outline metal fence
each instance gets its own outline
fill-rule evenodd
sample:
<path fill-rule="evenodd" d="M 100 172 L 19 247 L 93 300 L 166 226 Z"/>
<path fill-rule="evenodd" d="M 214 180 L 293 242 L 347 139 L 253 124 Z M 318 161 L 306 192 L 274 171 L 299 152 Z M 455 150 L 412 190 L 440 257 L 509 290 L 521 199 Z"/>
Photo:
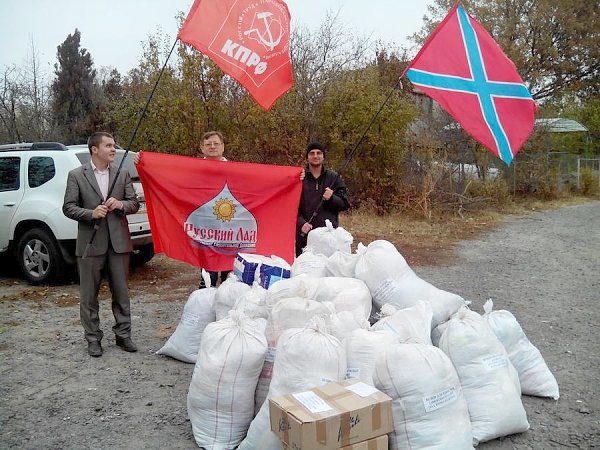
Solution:
<path fill-rule="evenodd" d="M 600 187 L 600 158 L 577 158 L 577 188 L 579 189 L 581 186 L 581 179 L 582 169 L 590 169 L 595 176 L 598 180 L 598 184 Z"/>

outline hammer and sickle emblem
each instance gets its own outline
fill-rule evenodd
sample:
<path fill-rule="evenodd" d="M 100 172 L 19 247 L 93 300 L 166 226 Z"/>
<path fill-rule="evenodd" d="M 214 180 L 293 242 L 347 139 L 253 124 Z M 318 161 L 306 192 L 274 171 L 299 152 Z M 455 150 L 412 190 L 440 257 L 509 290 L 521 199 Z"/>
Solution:
<path fill-rule="evenodd" d="M 272 17 L 275 15 L 269 11 L 255 13 L 251 27 L 251 28 L 244 32 L 244 35 L 259 42 L 266 48 L 271 51 L 280 43 L 284 33 L 284 31 L 280 21 Z M 278 31 L 278 37 L 274 36 Z M 258 28 L 262 26 L 262 30 Z"/>

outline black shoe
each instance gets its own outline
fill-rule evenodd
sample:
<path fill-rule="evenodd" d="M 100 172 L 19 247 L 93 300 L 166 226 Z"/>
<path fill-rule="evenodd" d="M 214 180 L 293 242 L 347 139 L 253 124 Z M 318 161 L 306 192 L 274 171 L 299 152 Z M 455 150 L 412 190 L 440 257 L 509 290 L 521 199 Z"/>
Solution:
<path fill-rule="evenodd" d="M 93 341 L 88 343 L 88 354 L 93 357 L 99 357 L 103 354 L 103 350 L 101 345 L 99 341 Z"/>
<path fill-rule="evenodd" d="M 135 344 L 132 342 L 131 338 L 124 338 L 116 337 L 116 345 L 120 347 L 125 351 L 130 352 L 137 352 L 137 348 Z"/>

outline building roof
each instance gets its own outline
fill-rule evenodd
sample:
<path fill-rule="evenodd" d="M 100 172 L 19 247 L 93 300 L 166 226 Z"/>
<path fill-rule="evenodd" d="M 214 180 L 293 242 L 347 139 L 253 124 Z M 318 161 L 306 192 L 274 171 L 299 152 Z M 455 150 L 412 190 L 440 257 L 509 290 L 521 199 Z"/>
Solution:
<path fill-rule="evenodd" d="M 536 127 L 547 128 L 549 132 L 557 133 L 566 132 L 587 132 L 588 130 L 585 126 L 578 122 L 572 119 L 560 118 L 539 118 L 541 119 L 536 119 L 535 123 Z"/>

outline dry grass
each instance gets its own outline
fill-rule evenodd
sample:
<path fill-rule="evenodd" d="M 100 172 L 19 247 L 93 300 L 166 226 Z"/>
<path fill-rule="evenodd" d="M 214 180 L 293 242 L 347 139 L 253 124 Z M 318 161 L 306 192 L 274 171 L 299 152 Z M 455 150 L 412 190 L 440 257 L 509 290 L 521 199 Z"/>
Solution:
<path fill-rule="evenodd" d="M 366 245 L 377 239 L 384 239 L 393 243 L 411 266 L 444 265 L 451 263 L 455 258 L 455 245 L 461 241 L 475 238 L 492 229 L 511 217 L 520 216 L 541 210 L 555 209 L 564 206 L 588 202 L 590 200 L 583 197 L 570 197 L 565 199 L 550 201 L 543 201 L 528 199 L 516 201 L 500 207 L 482 209 L 462 216 L 447 214 L 435 216 L 430 220 L 407 213 L 397 213 L 379 216 L 372 211 L 364 209 L 343 214 L 340 219 L 340 224 L 354 236 L 354 246 L 361 242 Z"/>
<path fill-rule="evenodd" d="M 364 209 L 343 214 L 341 218 L 341 225 L 354 235 L 354 248 L 361 241 L 365 246 L 376 239 L 384 239 L 393 243 L 411 266 L 430 266 L 451 264 L 456 258 L 455 245 L 464 240 L 479 237 L 511 217 L 522 216 L 540 210 L 554 209 L 564 206 L 584 203 L 591 200 L 581 197 L 571 197 L 555 201 L 543 201 L 523 200 L 495 209 L 483 209 L 460 217 L 447 214 L 438 217 L 434 214 L 431 220 L 404 213 L 391 214 L 383 216 L 378 216 L 372 212 Z M 161 302 L 177 301 L 185 297 L 183 293 L 198 285 L 200 276 L 197 269 L 185 263 L 173 260 L 161 254 L 156 256 L 143 267 L 131 272 L 129 280 L 130 295 L 150 300 L 158 295 Z M 78 286 L 74 282 L 61 286 L 54 287 L 44 286 L 28 286 L 12 278 L 0 279 L 0 303 L 21 300 L 31 300 L 32 307 L 45 308 L 52 305 L 61 307 L 77 305 L 78 301 Z M 110 293 L 105 282 L 101 289 L 99 297 L 102 302 L 110 303 Z"/>

